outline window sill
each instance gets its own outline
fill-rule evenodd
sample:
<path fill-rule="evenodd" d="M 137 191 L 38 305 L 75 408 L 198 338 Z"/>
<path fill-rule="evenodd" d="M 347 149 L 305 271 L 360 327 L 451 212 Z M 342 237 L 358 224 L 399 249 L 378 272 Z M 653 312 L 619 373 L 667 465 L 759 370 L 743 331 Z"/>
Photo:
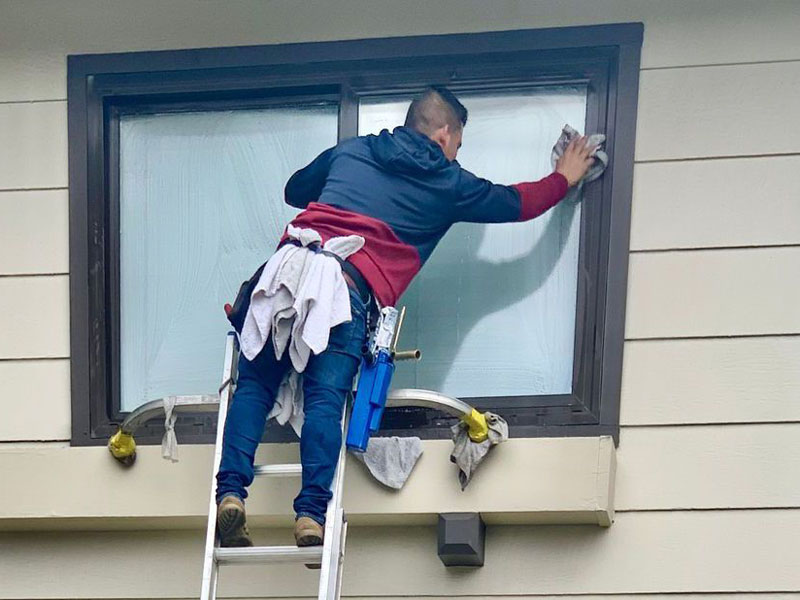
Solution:
<path fill-rule="evenodd" d="M 405 487 L 397 493 L 375 482 L 362 464 L 350 459 L 345 480 L 345 507 L 351 525 L 435 524 L 438 512 L 480 512 L 487 524 L 591 524 L 609 527 L 614 518 L 613 506 L 616 450 L 611 436 L 559 438 L 514 438 L 495 449 L 481 466 L 469 487 L 461 492 L 455 466 L 449 462 L 450 440 L 424 440 L 424 452 Z M 174 465 L 160 458 L 160 446 L 139 447 L 137 464 L 126 470 L 112 459 L 105 448 L 34 444 L 0 449 L 0 472 L 7 473 L 6 487 L 17 492 L 0 500 L 0 529 L 125 529 L 202 527 L 207 508 L 212 445 L 187 445 L 179 447 L 180 462 Z M 290 506 L 298 486 L 292 479 L 258 479 L 252 487 L 247 509 L 252 526 L 282 526 L 291 523 Z M 261 446 L 259 462 L 295 462 L 297 457 L 297 444 Z"/>

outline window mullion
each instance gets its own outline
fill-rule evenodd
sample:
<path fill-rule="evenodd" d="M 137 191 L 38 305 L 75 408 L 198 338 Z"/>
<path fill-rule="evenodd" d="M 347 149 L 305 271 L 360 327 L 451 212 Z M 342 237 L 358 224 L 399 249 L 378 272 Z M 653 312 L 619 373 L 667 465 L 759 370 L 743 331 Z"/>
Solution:
<path fill-rule="evenodd" d="M 339 141 L 356 136 L 358 129 L 358 99 L 348 81 L 341 84 L 339 104 L 338 139 Z"/>

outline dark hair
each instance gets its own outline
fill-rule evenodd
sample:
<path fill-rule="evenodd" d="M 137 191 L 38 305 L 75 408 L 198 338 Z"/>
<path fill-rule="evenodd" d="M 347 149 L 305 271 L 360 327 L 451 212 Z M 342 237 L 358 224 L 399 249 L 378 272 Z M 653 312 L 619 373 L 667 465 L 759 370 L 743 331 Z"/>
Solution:
<path fill-rule="evenodd" d="M 450 90 L 442 86 L 432 85 L 425 89 L 421 94 L 414 98 L 408 110 L 404 125 L 425 134 L 431 134 L 436 130 L 448 124 L 453 129 L 460 129 L 467 124 L 468 111 Z"/>

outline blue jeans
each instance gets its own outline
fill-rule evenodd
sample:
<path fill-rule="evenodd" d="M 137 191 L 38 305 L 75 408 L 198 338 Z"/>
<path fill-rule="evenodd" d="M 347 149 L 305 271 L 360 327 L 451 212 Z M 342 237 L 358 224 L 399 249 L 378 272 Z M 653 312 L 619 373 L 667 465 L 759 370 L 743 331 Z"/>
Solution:
<path fill-rule="evenodd" d="M 327 349 L 318 355 L 312 355 L 303 374 L 304 408 L 305 418 L 301 433 L 300 450 L 302 469 L 302 488 L 293 505 L 297 516 L 307 516 L 324 525 L 327 505 L 332 495 L 330 489 L 342 441 L 341 426 L 344 405 L 360 362 L 362 348 L 366 339 L 366 323 L 367 307 L 357 292 L 350 289 L 350 297 L 352 320 L 332 328 Z M 227 414 L 220 467 L 217 477 L 217 503 L 226 495 L 235 495 L 242 499 L 247 497 L 246 489 L 254 479 L 254 456 L 264 430 L 267 415 L 273 407 L 277 392 L 284 375 L 291 366 L 287 350 L 278 361 L 270 339 L 252 362 L 240 354 L 237 387 Z"/>

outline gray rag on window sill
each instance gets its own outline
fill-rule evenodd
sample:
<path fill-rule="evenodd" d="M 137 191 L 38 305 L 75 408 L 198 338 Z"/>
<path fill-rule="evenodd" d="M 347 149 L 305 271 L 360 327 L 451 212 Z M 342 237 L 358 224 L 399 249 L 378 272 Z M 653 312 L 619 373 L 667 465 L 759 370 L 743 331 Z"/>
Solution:
<path fill-rule="evenodd" d="M 485 458 L 492 448 L 508 439 L 508 424 L 501 416 L 486 411 L 485 415 L 488 427 L 488 438 L 482 442 L 473 442 L 468 433 L 469 429 L 468 425 L 461 421 L 451 428 L 454 447 L 450 457 L 451 462 L 455 463 L 459 468 L 458 476 L 462 491 L 468 486 L 477 468 Z"/>
<path fill-rule="evenodd" d="M 407 480 L 423 451 L 420 438 L 416 437 L 371 437 L 365 453 L 350 453 L 358 460 L 364 464 L 375 479 L 387 487 L 397 490 L 401 489 Z"/>
<path fill-rule="evenodd" d="M 358 460 L 365 464 L 372 476 L 387 487 L 398 490 L 402 488 L 422 453 L 421 438 L 413 437 L 393 437 L 372 437 L 364 454 L 352 453 Z M 475 472 L 493 447 L 508 440 L 508 424 L 501 416 L 486 411 L 485 415 L 488 428 L 488 438 L 481 442 L 474 442 L 469 436 L 469 426 L 461 420 L 451 428 L 454 446 L 449 459 L 458 466 L 458 478 L 462 491 L 468 486 Z"/>

